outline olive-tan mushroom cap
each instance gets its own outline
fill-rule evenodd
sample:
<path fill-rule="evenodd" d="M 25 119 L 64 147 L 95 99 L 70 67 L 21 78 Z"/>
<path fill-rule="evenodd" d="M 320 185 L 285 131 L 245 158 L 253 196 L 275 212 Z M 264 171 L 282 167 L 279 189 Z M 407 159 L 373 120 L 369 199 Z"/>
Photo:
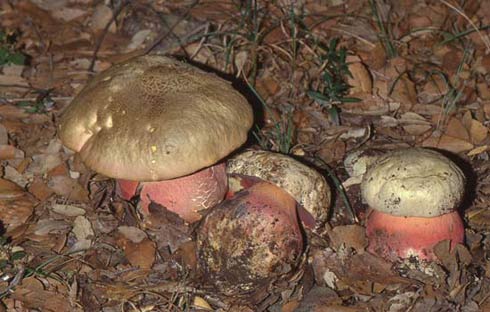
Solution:
<path fill-rule="evenodd" d="M 256 177 L 273 184 L 281 188 L 291 195 L 298 203 L 315 218 L 317 225 L 320 225 L 326 221 L 328 216 L 331 199 L 331 194 L 330 189 L 324 177 L 315 170 L 288 156 L 282 154 L 265 151 L 255 150 L 249 150 L 235 156 L 228 160 L 227 165 L 227 174 L 238 174 L 246 176 Z"/>
<path fill-rule="evenodd" d="M 361 190 L 363 198 L 373 209 L 396 216 L 419 217 L 435 217 L 456 210 L 462 198 L 464 191 L 465 177 L 459 167 L 446 157 L 433 150 L 418 148 L 411 148 L 392 151 L 380 157 L 364 176 L 361 185 Z"/>
<path fill-rule="evenodd" d="M 230 83 L 216 76 L 171 58 L 157 55 L 146 55 L 118 64 L 101 73 L 91 80 L 72 102 L 63 114 L 59 127 L 59 137 L 67 147 L 79 153 L 83 162 L 92 169 L 108 177 L 139 181 L 152 181 L 170 179 L 187 175 L 214 164 L 244 143 L 253 121 L 253 113 L 251 107 L 244 97 L 232 87 Z"/>

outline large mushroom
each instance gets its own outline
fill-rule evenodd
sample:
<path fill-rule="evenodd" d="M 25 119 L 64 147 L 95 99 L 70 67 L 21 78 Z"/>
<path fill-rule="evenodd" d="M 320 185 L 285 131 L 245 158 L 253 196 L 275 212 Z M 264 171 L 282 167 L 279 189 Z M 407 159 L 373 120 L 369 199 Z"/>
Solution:
<path fill-rule="evenodd" d="M 330 190 L 324 178 L 315 170 L 286 155 L 264 151 L 246 151 L 230 159 L 227 164 L 227 169 L 230 176 L 230 191 L 225 201 L 213 208 L 200 224 L 197 230 L 198 256 L 200 266 L 218 290 L 228 295 L 239 295 L 256 293 L 274 281 L 285 279 L 293 273 L 298 266 L 304 246 L 304 240 L 301 222 L 312 230 L 320 232 L 327 218 L 330 201 Z"/>
<path fill-rule="evenodd" d="M 206 276 L 207 281 L 215 285 L 220 292 L 229 296 L 236 296 L 249 295 L 268 287 L 269 283 L 292 274 L 297 267 L 303 250 L 303 239 L 297 216 L 296 202 L 287 192 L 272 184 L 264 182 L 258 182 L 252 186 L 237 193 L 212 209 L 200 225 L 197 234 L 199 264 Z"/>
<path fill-rule="evenodd" d="M 443 240 L 451 240 L 451 247 L 458 243 L 462 243 L 464 238 L 464 226 L 457 209 L 463 195 L 465 178 L 461 170 L 450 160 L 436 151 L 419 148 L 411 148 L 392 151 L 380 157 L 364 176 L 361 186 L 362 196 L 371 209 L 366 222 L 366 230 L 369 243 L 367 250 L 390 260 L 415 256 L 420 259 L 435 260 L 433 248 L 437 243 Z"/>
<path fill-rule="evenodd" d="M 180 215 L 185 221 L 192 222 L 200 219 L 199 211 L 214 206 L 222 200 L 227 190 L 227 181 L 224 164 L 218 162 L 245 142 L 253 120 L 252 110 L 245 98 L 226 81 L 175 59 L 157 55 L 148 55 L 135 58 L 112 67 L 93 78 L 77 96 L 63 114 L 59 127 L 59 137 L 66 146 L 79 154 L 83 162 L 90 168 L 109 177 L 118 179 L 119 192 L 123 198 L 130 199 L 140 190 L 142 213 L 148 213 L 149 202 L 153 201 Z"/>

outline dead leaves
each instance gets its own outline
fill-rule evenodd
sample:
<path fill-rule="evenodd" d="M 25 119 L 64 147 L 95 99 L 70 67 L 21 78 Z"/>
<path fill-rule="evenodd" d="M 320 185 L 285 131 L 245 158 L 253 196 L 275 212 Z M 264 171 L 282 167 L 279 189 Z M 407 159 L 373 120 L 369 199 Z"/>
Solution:
<path fill-rule="evenodd" d="M 398 56 L 388 59 L 374 21 L 351 16 L 372 16 L 371 8 L 364 1 L 335 1 L 339 6 L 326 6 L 314 1 L 280 1 L 261 6 L 264 2 L 257 2 L 261 12 L 269 12 L 261 23 L 256 43 L 252 38 L 253 20 L 244 7 L 238 8 L 233 2 L 208 0 L 192 5 L 191 1 L 164 1 L 132 3 L 109 28 L 95 63 L 96 72 L 149 46 L 157 35 L 176 25 L 156 49 L 162 52 L 183 55 L 236 77 L 254 77 L 256 89 L 268 106 L 263 122 L 272 129 L 290 111 L 296 131 L 291 150 L 296 156 L 320 157 L 335 168 L 351 150 L 360 147 L 428 146 L 458 153 L 474 166 L 478 177 L 474 202 L 465 213 L 468 223 L 467 243 L 470 253 L 461 246 L 450 252 L 443 243 L 437 251 L 442 265 L 423 267 L 408 263 L 393 266 L 365 252 L 366 239 L 361 225 L 334 224 L 322 249 L 312 249 L 310 259 L 316 274 L 317 286 L 303 299 L 291 300 L 281 311 L 404 311 L 457 310 L 472 311 L 490 309 L 490 266 L 486 260 L 490 242 L 485 234 L 489 227 L 490 173 L 482 169 L 489 156 L 490 87 L 487 78 L 490 60 L 476 31 L 445 44 L 439 44 L 453 35 L 454 29 L 469 30 L 467 20 L 440 2 L 377 2 L 384 15 L 386 26 L 391 28 Z M 220 307 L 220 301 L 208 300 L 211 291 L 186 288 L 187 278 L 196 267 L 195 250 L 189 228 L 160 208 L 142 223 L 133 204 L 118 201 L 104 180 L 96 180 L 54 139 L 57 114 L 93 73 L 87 71 L 92 62 L 94 47 L 116 11 L 109 2 L 88 6 L 85 1 L 16 1 L 0 5 L 2 10 L 1 28 L 19 30 L 18 44 L 31 59 L 29 66 L 7 65 L 0 68 L 0 159 L 4 170 L 0 184 L 0 216 L 15 244 L 21 244 L 29 255 L 29 267 L 40 265 L 41 259 L 54 259 L 50 272 L 62 278 L 73 274 L 74 279 L 62 284 L 53 278 L 37 275 L 24 279 L 6 304 L 10 310 L 32 309 L 77 311 L 81 305 L 88 311 L 121 308 L 153 309 L 151 302 L 186 303 L 189 308 L 193 300 L 182 292 L 200 293 L 213 307 Z M 324 108 L 313 103 L 304 93 L 317 83 L 321 72 L 322 47 L 333 37 L 341 37 L 340 43 L 348 49 L 350 96 L 359 98 L 362 102 L 338 104 L 340 114 L 335 118 Z M 17 104 L 26 99 L 33 103 L 40 90 L 54 89 L 56 113 L 31 114 Z M 461 8 L 477 26 L 489 24 L 490 5 L 485 1 L 474 1 Z M 460 42 L 474 49 L 469 60 L 464 61 L 465 51 L 459 46 Z M 352 186 L 351 201 L 359 201 L 357 189 Z M 73 258 L 65 254 L 72 250 L 85 250 Z M 149 281 L 164 281 L 159 285 L 140 287 Z M 462 94 L 458 99 L 448 97 L 453 90 Z M 288 289 L 281 298 L 290 298 Z M 209 307 L 195 299 L 202 308 Z M 187 9 L 189 14 L 178 21 Z M 149 12 L 162 18 L 153 19 Z M 149 291 L 159 292 L 153 298 Z"/>
<path fill-rule="evenodd" d="M 64 284 L 54 279 L 44 279 L 42 281 L 34 277 L 30 277 L 22 280 L 21 284 L 16 287 L 15 291 L 12 295 L 12 298 L 21 302 L 23 307 L 29 309 L 41 309 L 44 311 L 50 311 L 54 312 L 61 311 L 83 311 L 78 305 L 72 305 L 68 299 L 69 295 L 69 288 Z"/>
<path fill-rule="evenodd" d="M 2 221 L 3 225 L 7 231 L 11 231 L 17 227 L 26 223 L 31 216 L 37 203 L 37 202 L 29 193 L 25 192 L 22 188 L 10 181 L 2 179 L 0 179 L 0 220 Z"/>
<path fill-rule="evenodd" d="M 128 260 L 133 266 L 142 268 L 143 269 L 149 269 L 152 267 L 155 260 L 156 247 L 155 243 L 148 238 L 145 232 L 135 227 L 121 226 L 118 228 L 117 243 L 123 250 Z"/>

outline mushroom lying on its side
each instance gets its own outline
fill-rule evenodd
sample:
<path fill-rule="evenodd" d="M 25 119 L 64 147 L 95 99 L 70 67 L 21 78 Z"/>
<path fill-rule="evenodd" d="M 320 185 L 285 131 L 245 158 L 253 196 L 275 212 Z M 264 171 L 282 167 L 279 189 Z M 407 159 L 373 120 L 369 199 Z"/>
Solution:
<path fill-rule="evenodd" d="M 250 294 L 268 286 L 270 282 L 293 272 L 297 266 L 303 250 L 303 236 L 297 218 L 296 201 L 283 190 L 276 186 L 265 182 L 260 182 L 247 189 L 241 191 L 212 209 L 200 225 L 197 237 L 200 266 L 206 275 L 206 279 L 216 286 L 221 293 L 230 296 L 240 296 Z"/>
<path fill-rule="evenodd" d="M 314 231 L 321 232 L 327 217 L 330 201 L 330 190 L 324 178 L 316 171 L 285 155 L 263 151 L 247 151 L 228 160 L 227 168 L 230 178 L 230 191 L 225 201 L 213 208 L 197 228 L 198 255 L 200 267 L 220 292 L 236 296 L 257 292 L 274 280 L 286 278 L 295 272 L 303 250 L 303 234 L 300 219 L 304 225 Z"/>
<path fill-rule="evenodd" d="M 366 229 L 369 242 L 368 251 L 391 260 L 413 256 L 417 256 L 421 259 L 430 260 L 435 260 L 433 248 L 437 243 L 443 240 L 451 240 L 451 247 L 458 243 L 462 243 L 464 238 L 464 227 L 461 218 L 456 210 L 463 196 L 465 178 L 461 170 L 451 161 L 439 153 L 432 150 L 417 148 L 392 151 L 380 157 L 364 176 L 361 186 L 362 196 L 372 209 L 366 222 Z"/>
<path fill-rule="evenodd" d="M 93 78 L 77 96 L 63 114 L 59 127 L 59 136 L 65 145 L 79 154 L 83 162 L 90 168 L 102 174 L 119 180 L 120 194 L 126 199 L 133 197 L 140 188 L 142 213 L 148 213 L 149 201 L 155 201 L 190 222 L 200 219 L 200 210 L 213 206 L 222 200 L 227 190 L 227 181 L 223 163 L 213 167 L 226 156 L 245 142 L 253 117 L 251 108 L 243 96 L 233 89 L 229 83 L 212 74 L 204 72 L 174 59 L 157 55 L 148 55 L 135 58 L 112 67 Z M 160 186 L 157 181 L 165 181 Z"/>

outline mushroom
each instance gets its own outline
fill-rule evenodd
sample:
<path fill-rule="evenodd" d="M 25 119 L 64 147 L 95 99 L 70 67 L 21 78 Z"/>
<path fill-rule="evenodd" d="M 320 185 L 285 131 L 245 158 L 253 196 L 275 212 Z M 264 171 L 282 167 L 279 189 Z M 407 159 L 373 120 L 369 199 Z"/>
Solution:
<path fill-rule="evenodd" d="M 77 96 L 63 114 L 59 127 L 59 135 L 64 145 L 78 153 L 85 165 L 97 172 L 118 180 L 119 192 L 124 199 L 132 198 L 140 188 L 141 208 L 144 214 L 149 212 L 149 202 L 154 201 L 179 215 L 189 223 L 200 219 L 199 211 L 215 205 L 222 200 L 227 190 L 227 182 L 224 164 L 218 162 L 244 143 L 253 121 L 252 109 L 245 99 L 226 81 L 171 58 L 158 55 L 145 55 L 116 65 L 94 77 Z"/>
<path fill-rule="evenodd" d="M 227 166 L 230 182 L 230 190 L 225 201 L 212 209 L 197 228 L 197 239 L 199 264 L 203 271 L 220 291 L 228 295 L 238 295 L 257 292 L 272 281 L 286 278 L 297 268 L 303 250 L 304 240 L 300 219 L 307 228 L 320 233 L 328 215 L 330 200 L 330 190 L 323 176 L 313 169 L 285 155 L 264 151 L 249 150 L 228 160 Z"/>
<path fill-rule="evenodd" d="M 344 160 L 344 167 L 349 176 L 349 178 L 342 183 L 343 187 L 347 189 L 352 186 L 360 184 L 363 176 L 371 165 L 384 153 L 382 150 L 374 149 L 359 149 L 348 153 Z"/>
<path fill-rule="evenodd" d="M 464 226 L 457 209 L 463 195 L 464 190 L 465 178 L 461 170 L 450 160 L 436 151 L 419 148 L 394 150 L 380 157 L 364 176 L 361 185 L 361 191 L 363 198 L 371 208 L 366 223 L 366 231 L 369 242 L 368 251 L 390 260 L 414 256 L 426 260 L 436 260 L 432 247 L 442 240 L 450 240 L 451 246 L 464 241 Z"/>
<path fill-rule="evenodd" d="M 283 278 L 294 271 L 298 264 L 303 250 L 303 242 L 302 233 L 297 219 L 296 202 L 290 195 L 280 188 L 267 182 L 258 182 L 249 188 L 242 190 L 212 209 L 199 226 L 197 234 L 199 264 L 208 281 L 215 285 L 220 292 L 229 296 L 241 296 L 253 294 L 268 286 L 271 281 Z"/>
<path fill-rule="evenodd" d="M 230 192 L 236 191 L 247 187 L 259 181 L 265 181 L 273 184 L 283 189 L 294 198 L 299 205 L 299 215 L 304 225 L 308 228 L 316 231 L 320 231 L 328 218 L 331 198 L 331 194 L 330 189 L 324 177 L 315 170 L 292 158 L 283 154 L 266 151 L 256 150 L 249 150 L 235 156 L 227 161 L 227 172 L 229 176 Z"/>

